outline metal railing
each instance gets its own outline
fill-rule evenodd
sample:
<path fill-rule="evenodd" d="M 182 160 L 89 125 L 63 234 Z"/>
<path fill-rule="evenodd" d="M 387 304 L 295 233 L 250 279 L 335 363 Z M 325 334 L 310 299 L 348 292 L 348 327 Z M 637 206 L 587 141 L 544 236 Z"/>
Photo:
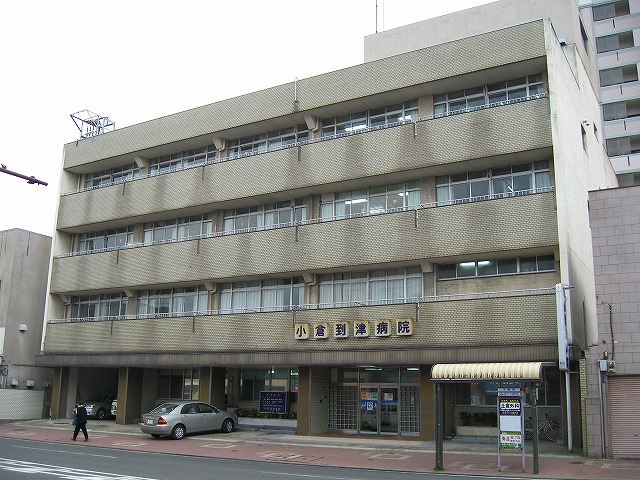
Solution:
<path fill-rule="evenodd" d="M 285 149 L 301 147 L 301 146 L 355 135 L 359 135 L 379 130 L 419 123 L 436 119 L 468 113 L 513 104 L 525 102 L 547 97 L 547 93 L 542 93 L 515 99 L 465 108 L 453 111 L 422 116 L 414 120 L 406 120 L 375 126 L 370 126 L 360 129 L 306 140 L 285 145 L 281 145 L 270 147 L 263 149 L 204 161 L 195 165 L 189 165 L 161 172 L 156 172 L 139 175 L 132 179 L 125 179 L 115 182 L 111 182 L 96 186 L 84 187 L 68 192 L 63 193 L 62 196 L 72 195 L 86 191 L 98 189 L 129 182 L 133 182 L 154 176 L 169 174 L 179 171 L 245 158 Z"/>
<path fill-rule="evenodd" d="M 543 287 L 541 288 L 511 290 L 503 291 L 451 294 L 394 299 L 369 300 L 346 302 L 338 302 L 279 306 L 259 306 L 247 308 L 236 308 L 212 310 L 202 310 L 187 312 L 170 312 L 112 316 L 51 319 L 46 322 L 52 324 L 63 323 L 96 322 L 152 319 L 159 318 L 171 318 L 217 316 L 235 314 L 247 314 L 303 311 L 342 308 L 367 307 L 413 304 L 470 300 L 496 298 L 543 295 L 555 295 L 555 287 Z"/>

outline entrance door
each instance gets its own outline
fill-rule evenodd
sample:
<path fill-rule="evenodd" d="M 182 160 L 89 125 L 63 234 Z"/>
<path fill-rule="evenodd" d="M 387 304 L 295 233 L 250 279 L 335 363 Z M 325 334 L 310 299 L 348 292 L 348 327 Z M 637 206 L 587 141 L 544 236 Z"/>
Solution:
<path fill-rule="evenodd" d="M 398 387 L 362 386 L 360 390 L 360 431 L 378 434 L 385 433 L 394 434 L 398 434 Z"/>

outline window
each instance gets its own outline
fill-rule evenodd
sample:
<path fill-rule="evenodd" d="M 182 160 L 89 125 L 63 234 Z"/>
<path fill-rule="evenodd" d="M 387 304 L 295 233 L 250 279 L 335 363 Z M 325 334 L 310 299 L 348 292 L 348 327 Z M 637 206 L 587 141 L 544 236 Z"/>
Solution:
<path fill-rule="evenodd" d="M 305 199 L 301 198 L 290 201 L 275 202 L 263 205 L 224 210 L 224 232 L 228 233 L 235 232 L 242 232 L 266 228 L 272 228 L 289 226 L 296 222 L 305 222 L 307 212 Z"/>
<path fill-rule="evenodd" d="M 289 403 L 297 402 L 298 384 L 298 370 L 287 367 L 282 367 L 274 366 L 267 369 L 242 369 L 240 372 L 240 401 L 253 402 L 259 402 L 261 391 L 278 391 L 289 392 Z"/>
<path fill-rule="evenodd" d="M 169 289 L 163 289 L 140 291 L 138 295 L 138 315 L 155 316 L 173 316 L 194 315 L 208 310 L 208 292 L 204 286 L 198 286 L 196 287 L 188 287 Z"/>
<path fill-rule="evenodd" d="M 324 307 L 332 307 L 351 306 L 361 304 L 371 304 L 402 303 L 406 301 L 418 301 L 422 296 L 422 275 L 420 267 L 405 267 L 407 268 L 384 269 L 359 272 L 340 273 L 319 275 L 318 279 L 319 283 L 320 305 Z"/>
<path fill-rule="evenodd" d="M 359 215 L 381 213 L 408 208 L 417 207 L 420 203 L 420 189 L 418 180 L 405 183 L 339 193 L 322 195 L 321 204 L 321 217 L 324 221 L 339 218 L 346 218 Z"/>
<path fill-rule="evenodd" d="M 289 128 L 271 131 L 267 133 L 267 141 L 268 149 L 271 150 L 287 147 L 299 142 L 305 141 L 309 139 L 309 132 L 308 128 L 305 124 L 301 124 Z"/>
<path fill-rule="evenodd" d="M 586 130 L 584 126 L 585 125 L 581 125 L 581 137 L 583 150 L 586 152 L 587 150 L 587 145 Z"/>
<path fill-rule="evenodd" d="M 410 121 L 418 118 L 418 100 L 414 100 L 380 108 L 327 119 L 323 120 L 322 136 L 330 136 L 356 132 L 365 129 L 372 127 L 378 127 L 394 123 Z"/>
<path fill-rule="evenodd" d="M 439 265 L 438 272 L 438 280 L 470 278 L 521 273 L 555 271 L 555 260 L 553 255 L 545 255 L 543 256 L 537 256 L 505 259 L 470 261 L 453 264 L 447 264 Z"/>
<path fill-rule="evenodd" d="M 144 236 L 143 240 L 145 244 L 149 244 L 157 242 L 163 242 L 181 240 L 208 235 L 212 233 L 212 214 L 199 215 L 168 220 L 152 222 L 144 224 Z"/>
<path fill-rule="evenodd" d="M 494 196 L 509 196 L 521 192 L 533 192 L 544 191 L 550 187 L 550 180 L 549 161 L 545 160 L 529 164 L 524 164 L 465 173 L 440 176 L 436 177 L 436 199 L 438 204 L 442 205 L 480 200 Z"/>
<path fill-rule="evenodd" d="M 604 53 L 617 50 L 634 47 L 633 32 L 624 32 L 610 35 L 608 35 L 596 38 L 597 53 Z"/>
<path fill-rule="evenodd" d="M 434 114 L 438 115 L 450 113 L 487 105 L 497 104 L 508 101 L 544 93 L 544 86 L 542 82 L 542 74 L 537 74 L 506 81 L 497 82 L 492 84 L 436 95 L 434 97 Z"/>
<path fill-rule="evenodd" d="M 199 400 L 199 369 L 195 369 L 163 369 L 159 371 L 157 397 L 163 399 L 184 399 Z"/>
<path fill-rule="evenodd" d="M 606 140 L 607 151 L 609 156 L 627 155 L 630 154 L 640 153 L 640 135 L 631 135 L 631 136 L 615 138 Z"/>
<path fill-rule="evenodd" d="M 600 83 L 602 87 L 638 81 L 638 77 L 637 64 L 623 66 L 600 70 L 599 74 L 600 78 Z"/>
<path fill-rule="evenodd" d="M 123 293 L 113 293 L 111 294 L 81 296 L 72 296 L 70 304 L 68 308 L 70 308 L 71 318 L 78 319 L 105 319 L 111 317 L 119 317 L 127 314 L 128 297 Z"/>
<path fill-rule="evenodd" d="M 188 168 L 192 166 L 201 165 L 207 163 L 211 163 L 215 161 L 217 153 L 217 149 L 213 144 L 202 148 L 188 150 L 178 153 L 155 158 L 149 161 L 149 173 L 153 175 Z"/>
<path fill-rule="evenodd" d="M 133 244 L 133 233 L 132 228 L 128 227 L 127 228 L 115 229 L 91 233 L 79 234 L 78 241 L 77 252 L 92 252 L 97 250 L 123 248 L 129 245 Z"/>
<path fill-rule="evenodd" d="M 592 7 L 592 10 L 594 21 L 598 21 L 606 19 L 630 14 L 629 1 L 627 0 L 623 0 Z"/>
<path fill-rule="evenodd" d="M 640 99 L 631 99 L 626 101 L 603 104 L 603 116 L 605 121 L 615 120 L 627 118 L 632 118 L 640 115 Z"/>
<path fill-rule="evenodd" d="M 133 164 L 125 166 L 91 173 L 85 175 L 84 188 L 95 188 L 132 180 L 139 177 L 139 169 L 136 164 Z"/>
<path fill-rule="evenodd" d="M 284 279 L 273 279 L 261 281 L 246 281 L 220 284 L 220 313 L 242 313 L 264 311 L 281 311 L 304 305 L 304 282 L 301 276 Z"/>

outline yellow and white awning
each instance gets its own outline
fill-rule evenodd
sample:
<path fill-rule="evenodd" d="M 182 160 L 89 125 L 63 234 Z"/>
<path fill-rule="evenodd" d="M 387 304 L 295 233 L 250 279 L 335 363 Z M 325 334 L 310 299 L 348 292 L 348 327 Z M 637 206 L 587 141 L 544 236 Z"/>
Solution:
<path fill-rule="evenodd" d="M 539 362 L 516 362 L 512 363 L 480 363 L 458 364 L 434 364 L 431 370 L 431 382 L 472 382 L 485 381 L 489 382 L 522 381 L 542 381 L 542 368 L 550 364 Z"/>

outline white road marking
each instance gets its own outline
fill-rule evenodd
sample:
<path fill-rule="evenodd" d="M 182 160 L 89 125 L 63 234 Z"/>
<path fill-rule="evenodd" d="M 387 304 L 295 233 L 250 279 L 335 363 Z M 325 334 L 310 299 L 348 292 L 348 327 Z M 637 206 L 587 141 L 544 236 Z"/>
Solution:
<path fill-rule="evenodd" d="M 13 459 L 0 458 L 0 470 L 12 471 L 23 473 L 32 473 L 43 474 L 59 478 L 65 480 L 157 480 L 145 477 L 139 477 L 101 472 L 50 465 L 15 460 Z"/>

